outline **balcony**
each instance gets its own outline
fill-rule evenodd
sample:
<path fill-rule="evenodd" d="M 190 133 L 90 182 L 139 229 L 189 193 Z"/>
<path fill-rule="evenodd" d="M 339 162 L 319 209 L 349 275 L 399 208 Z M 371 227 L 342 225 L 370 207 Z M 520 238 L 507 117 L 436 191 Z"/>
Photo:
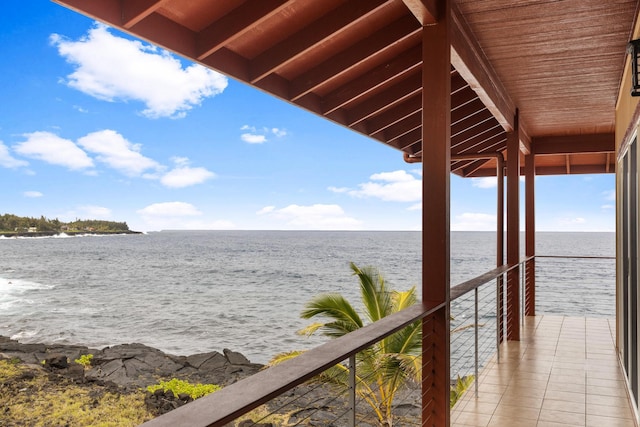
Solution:
<path fill-rule="evenodd" d="M 472 390 L 465 394 L 454 408 L 451 415 L 452 426 L 512 427 L 517 426 L 552 426 L 635 427 L 634 416 L 627 395 L 627 387 L 618 363 L 614 345 L 615 320 L 607 318 L 590 318 L 555 315 L 541 315 L 525 318 L 520 342 L 511 341 L 501 344 L 501 360 L 499 364 L 495 358 L 484 368 L 479 378 L 479 389 L 477 397 Z"/>
<path fill-rule="evenodd" d="M 611 258 L 586 258 L 536 257 L 512 266 L 503 266 L 451 288 L 451 339 L 450 378 L 469 378 L 471 386 L 459 397 L 450 414 L 451 426 L 635 426 L 635 416 L 628 397 L 626 383 L 619 366 L 615 346 L 615 261 Z M 216 393 L 148 422 L 144 426 L 237 426 L 265 425 L 274 414 L 292 413 L 292 408 L 300 408 L 300 393 L 290 393 L 297 387 L 305 387 L 324 403 L 311 405 L 279 425 L 378 426 L 370 407 L 353 391 L 359 382 L 366 382 L 354 368 L 356 354 L 414 321 L 422 319 L 427 331 L 441 305 L 419 304 L 337 339 L 332 340 L 292 360 L 268 369 Z M 520 279 L 522 296 L 531 281 L 534 261 L 538 312 L 536 316 L 521 316 L 520 321 L 521 341 L 506 341 L 508 325 L 506 313 L 510 308 L 505 289 L 509 280 Z M 420 390 L 418 386 L 399 393 L 394 403 L 394 425 L 421 426 Z M 341 394 L 332 389 L 307 381 L 339 363 L 350 375 L 351 386 Z M 260 407 L 260 416 L 239 424 L 235 420 Z M 524 295 L 520 302 L 521 313 L 530 302 Z"/>

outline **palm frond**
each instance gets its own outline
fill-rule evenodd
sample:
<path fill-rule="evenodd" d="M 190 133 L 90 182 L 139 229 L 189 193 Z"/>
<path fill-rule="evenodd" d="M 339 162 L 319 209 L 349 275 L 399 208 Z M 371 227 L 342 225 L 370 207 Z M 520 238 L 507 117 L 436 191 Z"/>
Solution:
<path fill-rule="evenodd" d="M 298 330 L 296 333 L 299 335 L 307 336 L 308 337 L 310 336 L 323 326 L 324 326 L 324 324 L 320 322 L 315 322 L 311 324 L 302 329 Z"/>
<path fill-rule="evenodd" d="M 421 340 L 422 334 L 422 325 L 420 321 L 416 321 L 399 331 L 385 339 L 386 340 L 385 347 L 388 352 L 393 353 L 411 354 L 412 355 L 420 354 L 422 344 Z"/>
<path fill-rule="evenodd" d="M 317 316 L 323 316 L 345 325 L 350 324 L 350 326 L 345 329 L 351 331 L 357 329 L 363 326 L 363 322 L 358 314 L 351 304 L 340 294 L 323 294 L 315 297 L 307 304 L 301 313 L 301 317 L 307 319 Z"/>
<path fill-rule="evenodd" d="M 377 321 L 387 316 L 392 310 L 392 304 L 390 296 L 386 289 L 385 281 L 376 268 L 369 266 L 361 268 L 357 267 L 352 261 L 350 265 L 354 275 L 358 276 L 360 282 L 361 296 L 368 317 L 371 322 Z"/>
<path fill-rule="evenodd" d="M 400 311 L 410 307 L 416 304 L 417 300 L 416 291 L 416 287 L 414 286 L 406 291 L 394 291 L 392 294 L 392 300 L 394 307 L 394 312 Z"/>
<path fill-rule="evenodd" d="M 288 351 L 290 352 L 285 352 L 279 353 L 273 356 L 269 361 L 266 366 L 271 367 L 279 364 L 283 362 L 294 358 L 304 353 L 304 351 Z"/>
<path fill-rule="evenodd" d="M 401 368 L 407 375 L 410 378 L 415 382 L 421 382 L 422 359 L 420 355 L 397 354 L 394 356 L 399 359 Z"/>

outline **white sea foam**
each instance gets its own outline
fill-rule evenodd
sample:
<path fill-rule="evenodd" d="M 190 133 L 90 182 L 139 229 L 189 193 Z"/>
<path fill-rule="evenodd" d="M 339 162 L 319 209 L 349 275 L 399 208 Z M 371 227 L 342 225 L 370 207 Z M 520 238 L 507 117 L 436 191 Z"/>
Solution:
<path fill-rule="evenodd" d="M 35 336 L 38 332 L 35 330 L 24 330 L 10 336 L 12 337 L 9 338 L 13 340 L 23 341 Z"/>

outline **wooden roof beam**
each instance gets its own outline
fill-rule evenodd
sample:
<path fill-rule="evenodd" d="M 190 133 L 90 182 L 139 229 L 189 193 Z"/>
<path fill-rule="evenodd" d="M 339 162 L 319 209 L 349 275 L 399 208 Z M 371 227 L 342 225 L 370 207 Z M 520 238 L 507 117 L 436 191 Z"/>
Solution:
<path fill-rule="evenodd" d="M 436 2 L 435 0 L 402 0 L 406 6 L 412 13 L 421 25 L 423 26 L 435 24 L 437 21 L 438 14 Z"/>
<path fill-rule="evenodd" d="M 415 71 L 422 63 L 421 50 L 421 46 L 417 46 L 392 59 L 393 61 L 385 63 L 371 70 L 356 80 L 350 81 L 323 97 L 323 112 L 326 114 L 330 113 L 361 97 L 366 96 L 386 83 L 388 83 L 402 73 Z"/>
<path fill-rule="evenodd" d="M 488 120 L 478 124 L 461 132 L 456 135 L 451 135 L 451 143 L 452 147 L 470 140 L 476 138 L 489 135 L 494 135 L 502 133 L 503 131 L 500 126 L 496 121 L 492 120 Z"/>
<path fill-rule="evenodd" d="M 422 126 L 422 114 L 420 110 L 408 116 L 404 119 L 390 126 L 381 132 L 384 141 L 392 140 L 400 137 L 405 134 Z"/>
<path fill-rule="evenodd" d="M 514 127 L 515 105 L 508 94 L 478 43 L 470 28 L 455 3 L 452 5 L 451 16 L 453 25 L 451 63 L 469 84 L 486 106 L 493 114 L 505 131 L 511 132 Z"/>
<path fill-rule="evenodd" d="M 421 93 L 418 93 L 396 105 L 394 109 L 384 112 L 366 121 L 367 130 L 368 128 L 373 136 L 374 135 L 395 124 L 400 122 L 416 112 L 421 111 L 422 105 L 422 98 Z"/>
<path fill-rule="evenodd" d="M 312 91 L 329 80 L 347 72 L 370 58 L 383 52 L 388 48 L 399 42 L 413 37 L 418 45 L 406 52 L 398 58 L 394 59 L 391 63 L 387 62 L 376 69 L 380 78 L 392 74 L 399 74 L 418 67 L 422 62 L 419 40 L 420 28 L 411 17 L 406 16 L 399 19 L 346 49 L 327 59 L 307 72 L 295 78 L 291 83 L 291 99 L 294 100 Z"/>
<path fill-rule="evenodd" d="M 490 148 L 498 147 L 502 145 L 506 147 L 506 132 L 502 132 L 497 134 L 482 134 L 463 142 L 456 144 L 452 144 L 452 155 L 456 155 L 465 154 L 473 149 L 473 152 L 480 152 L 489 151 Z"/>
<path fill-rule="evenodd" d="M 534 154 L 538 155 L 561 154 L 588 153 L 602 153 L 615 152 L 615 133 L 607 133 L 605 134 L 595 134 L 536 137 L 532 138 L 532 147 Z"/>
<path fill-rule="evenodd" d="M 396 84 L 370 98 L 351 109 L 347 110 L 348 119 L 347 124 L 350 127 L 378 113 L 387 109 L 404 100 L 409 98 L 422 91 L 422 77 L 421 73 L 416 73 Z"/>
<path fill-rule="evenodd" d="M 421 93 L 418 93 L 396 105 L 394 109 L 383 112 L 376 116 L 366 120 L 366 126 L 372 136 L 397 123 L 416 112 L 421 111 L 422 107 L 422 98 Z M 462 90 L 468 88 L 467 84 L 457 73 L 453 73 L 451 84 L 453 94 L 451 100 L 452 106 L 461 106 L 477 98 L 473 92 L 469 90 Z M 456 109 L 452 109 L 452 122 L 459 120 Z"/>
<path fill-rule="evenodd" d="M 474 161 L 473 161 L 466 165 L 462 168 L 462 173 L 463 177 L 467 177 L 473 174 L 482 168 L 485 164 L 490 162 L 492 160 L 490 159 L 478 159 Z M 492 170 L 495 174 L 495 167 L 492 168 Z"/>
<path fill-rule="evenodd" d="M 386 7 L 389 0 L 350 0 L 304 28 L 273 47 L 263 52 L 251 61 L 251 78 L 250 83 L 254 84 L 279 68 L 295 60 L 328 38 L 333 37 L 370 16 L 381 8 Z"/>
<path fill-rule="evenodd" d="M 168 0 L 134 0 L 122 2 L 122 23 L 123 27 L 129 29 L 153 13 L 163 5 Z"/>
<path fill-rule="evenodd" d="M 215 52 L 228 43 L 236 39 L 250 30 L 255 26 L 268 19 L 280 11 L 287 2 L 287 0 L 262 0 L 258 2 L 247 2 L 236 8 L 226 15 L 216 21 L 200 32 L 198 40 L 198 50 L 197 59 L 202 60 Z"/>

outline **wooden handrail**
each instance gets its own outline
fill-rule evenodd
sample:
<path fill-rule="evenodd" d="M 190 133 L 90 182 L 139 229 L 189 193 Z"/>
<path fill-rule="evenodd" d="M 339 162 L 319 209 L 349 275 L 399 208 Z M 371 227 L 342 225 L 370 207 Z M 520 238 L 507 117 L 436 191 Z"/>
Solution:
<path fill-rule="evenodd" d="M 521 259 L 519 263 L 510 265 L 506 264 L 489 271 L 479 276 L 477 276 L 467 281 L 461 283 L 451 288 L 450 295 L 450 300 L 453 301 L 471 291 L 479 287 L 509 271 L 534 258 L 534 255 L 526 258 Z"/>
<path fill-rule="evenodd" d="M 294 358 L 259 372 L 236 383 L 144 423 L 141 427 L 221 427 L 333 366 L 390 335 L 444 307 L 446 303 L 423 302 L 391 315 L 339 338 L 331 340 Z M 535 257 L 528 257 L 513 265 L 503 265 L 455 286 L 451 290 L 452 301 L 515 268 Z"/>
<path fill-rule="evenodd" d="M 201 398 L 142 424 L 143 427 L 221 427 L 263 404 L 300 384 L 388 336 L 444 307 L 445 303 L 436 304 L 424 302 L 388 316 L 342 337 L 331 340 L 296 357 L 257 373 L 207 396 Z"/>

